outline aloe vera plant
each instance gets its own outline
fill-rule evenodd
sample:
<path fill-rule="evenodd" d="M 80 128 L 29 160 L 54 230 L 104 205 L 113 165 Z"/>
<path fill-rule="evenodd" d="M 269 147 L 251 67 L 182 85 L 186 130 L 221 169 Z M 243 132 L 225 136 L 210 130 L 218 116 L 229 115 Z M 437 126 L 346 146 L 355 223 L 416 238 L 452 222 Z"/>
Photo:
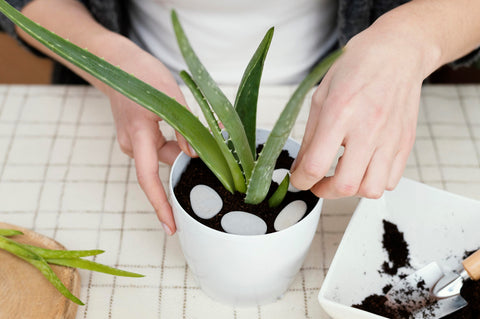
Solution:
<path fill-rule="evenodd" d="M 102 250 L 75 250 L 71 251 L 61 250 L 52 250 L 25 244 L 19 243 L 7 237 L 23 235 L 22 231 L 7 229 L 0 229 L 0 248 L 22 259 L 37 268 L 54 287 L 67 298 L 80 305 L 84 305 L 84 303 L 70 292 L 64 285 L 49 265 L 51 264 L 75 268 L 80 268 L 89 270 L 118 276 L 131 277 L 143 277 L 143 275 L 114 268 L 88 260 L 83 259 L 80 257 L 95 256 L 105 252 Z"/>
<path fill-rule="evenodd" d="M 245 193 L 245 201 L 250 204 L 257 204 L 263 201 L 267 196 L 275 163 L 292 129 L 306 94 L 322 77 L 340 54 L 341 50 L 335 52 L 319 63 L 313 70 L 300 84 L 285 107 L 258 157 L 255 150 L 256 114 L 259 86 L 265 60 L 274 32 L 273 27 L 268 31 L 250 61 L 244 73 L 233 105 L 214 81 L 193 50 L 186 36 L 175 11 L 172 11 L 172 23 L 180 49 L 191 75 L 185 71 L 181 71 L 181 77 L 192 92 L 200 106 L 209 126 L 210 131 L 193 115 L 185 107 L 163 93 L 100 58 L 43 28 L 24 16 L 9 5 L 4 0 L 0 0 L 0 12 L 4 13 L 9 19 L 31 36 L 58 55 L 97 78 L 142 106 L 158 115 L 176 130 L 183 135 L 207 166 L 217 177 L 228 191 Z M 219 121 L 223 124 L 227 133 L 226 139 L 219 128 Z M 278 192 L 272 201 L 275 205 L 282 200 Z"/>

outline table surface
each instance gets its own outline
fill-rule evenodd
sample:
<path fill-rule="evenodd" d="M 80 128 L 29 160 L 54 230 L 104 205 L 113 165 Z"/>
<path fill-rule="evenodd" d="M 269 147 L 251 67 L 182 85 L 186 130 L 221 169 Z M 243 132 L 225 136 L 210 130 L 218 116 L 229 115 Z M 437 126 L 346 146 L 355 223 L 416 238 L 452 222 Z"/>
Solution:
<path fill-rule="evenodd" d="M 212 301 L 198 288 L 183 258 L 177 236 L 167 237 L 137 183 L 133 161 L 123 154 L 118 147 L 108 101 L 101 93 L 89 87 L 0 85 L 0 221 L 27 227 L 57 240 L 70 249 L 105 249 L 105 253 L 94 259 L 99 262 L 144 274 L 145 278 L 136 279 L 115 277 L 81 270 L 82 284 L 81 298 L 87 305 L 79 308 L 77 318 L 235 318 L 328 318 L 317 302 L 318 291 L 358 200 L 353 198 L 325 201 L 318 229 L 306 261 L 294 282 L 282 299 L 275 303 L 253 308 L 234 308 Z M 480 199 L 480 86 L 423 86 L 416 141 L 403 176 L 466 196 Z M 259 104 L 258 121 L 260 127 L 270 128 L 292 91 L 293 87 L 262 87 Z M 292 134 L 295 139 L 300 141 L 309 112 L 304 106 Z M 166 186 L 169 167 L 160 164 L 160 174 Z M 187 100 L 195 113 L 200 114 L 191 96 L 186 92 Z M 162 123 L 161 127 L 172 137 L 173 131 Z M 226 87 L 226 92 L 231 98 L 236 90 Z"/>

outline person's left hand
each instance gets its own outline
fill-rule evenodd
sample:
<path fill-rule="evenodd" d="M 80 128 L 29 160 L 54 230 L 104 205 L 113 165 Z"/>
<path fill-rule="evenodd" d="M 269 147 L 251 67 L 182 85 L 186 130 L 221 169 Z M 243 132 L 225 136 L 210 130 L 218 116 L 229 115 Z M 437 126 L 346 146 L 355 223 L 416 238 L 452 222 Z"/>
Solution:
<path fill-rule="evenodd" d="M 311 108 L 300 152 L 292 168 L 291 182 L 296 187 L 303 190 L 309 189 L 320 198 L 337 198 L 356 195 L 371 198 L 379 198 L 385 190 L 392 190 L 399 182 L 414 141 L 422 81 L 430 73 L 426 70 L 425 55 L 412 39 L 399 38 L 394 35 L 367 29 L 349 41 L 343 54 L 331 68 L 313 95 Z M 333 176 L 325 177 L 329 170 L 341 146 L 344 146 L 344 154 L 340 157 Z"/>

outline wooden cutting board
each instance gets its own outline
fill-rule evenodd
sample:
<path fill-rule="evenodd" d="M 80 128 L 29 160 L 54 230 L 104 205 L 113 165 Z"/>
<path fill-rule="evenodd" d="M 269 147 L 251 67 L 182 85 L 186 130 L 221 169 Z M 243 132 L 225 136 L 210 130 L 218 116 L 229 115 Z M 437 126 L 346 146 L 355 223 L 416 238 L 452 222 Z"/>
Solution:
<path fill-rule="evenodd" d="M 19 258 L 5 251 L 0 249 L 0 319 L 71 319 L 75 318 L 78 306 L 65 297 L 55 289 L 53 285 L 33 266 Z M 52 239 L 34 232 L 30 230 L 0 222 L 0 228 L 21 230 L 26 235 L 13 236 L 9 238 L 19 242 L 50 249 L 66 249 L 62 245 Z M 53 270 L 64 284 L 75 296 L 79 297 L 80 287 L 80 277 L 77 270 L 71 268 L 51 265 Z"/>

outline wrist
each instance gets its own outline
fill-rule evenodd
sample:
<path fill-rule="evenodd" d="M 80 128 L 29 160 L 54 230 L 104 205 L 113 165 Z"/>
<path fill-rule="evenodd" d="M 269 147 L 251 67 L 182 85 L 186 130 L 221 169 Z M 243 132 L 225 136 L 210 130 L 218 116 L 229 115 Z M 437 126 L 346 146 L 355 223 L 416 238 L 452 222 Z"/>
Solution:
<path fill-rule="evenodd" d="M 446 62 L 442 61 L 442 49 L 435 37 L 430 34 L 427 27 L 418 21 L 420 17 L 405 10 L 392 10 L 378 18 L 367 31 L 380 42 L 379 46 L 389 46 L 391 50 L 397 50 L 399 58 L 415 67 L 420 76 L 424 79 Z"/>
<path fill-rule="evenodd" d="M 109 63 L 119 68 L 128 73 L 133 74 L 137 77 L 141 78 L 140 70 L 144 69 L 148 71 L 148 67 L 143 67 L 146 52 L 144 51 L 128 38 L 116 33 L 108 31 L 101 34 L 97 34 L 89 43 L 89 47 L 87 49 L 92 53 L 104 59 Z M 121 96 L 121 94 L 106 84 L 96 79 L 95 78 L 93 85 L 110 98 Z"/>
<path fill-rule="evenodd" d="M 183 101 L 183 97 L 179 89 L 175 79 L 168 69 L 162 62 L 140 47 L 135 43 L 129 39 L 118 34 L 115 34 L 104 39 L 100 38 L 96 39 L 104 49 L 99 52 L 93 52 L 98 56 L 103 58 L 109 63 L 134 76 L 138 79 L 158 89 L 167 94 L 171 95 L 179 101 Z M 123 95 L 106 85 L 100 82 L 97 87 L 109 97 L 112 99 Z"/>

